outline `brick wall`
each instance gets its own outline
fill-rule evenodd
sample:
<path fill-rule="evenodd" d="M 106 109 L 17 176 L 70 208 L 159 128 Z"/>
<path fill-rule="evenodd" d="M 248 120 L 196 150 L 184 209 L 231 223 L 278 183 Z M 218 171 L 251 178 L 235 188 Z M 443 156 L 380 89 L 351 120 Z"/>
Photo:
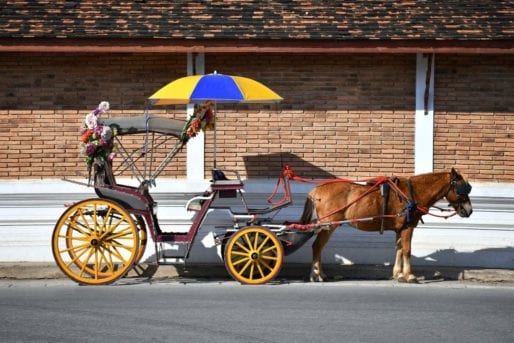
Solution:
<path fill-rule="evenodd" d="M 380 175 L 406 175 L 414 172 L 415 55 L 360 55 L 206 54 L 206 71 L 247 76 L 261 81 L 283 96 L 286 101 L 277 105 L 219 105 L 217 163 L 219 167 L 237 170 L 249 178 L 276 177 L 283 163 L 291 163 L 299 175 L 307 177 L 364 177 Z M 79 153 L 79 129 L 84 116 L 102 100 L 111 101 L 111 116 L 142 114 L 146 97 L 164 84 L 184 75 L 186 70 L 186 54 L 121 54 L 105 55 L 83 54 L 16 54 L 2 53 L 0 57 L 0 159 L 0 179 L 69 177 L 86 174 L 85 164 Z M 486 181 L 514 182 L 514 101 L 512 97 L 514 81 L 514 62 L 511 56 L 437 55 L 436 59 L 435 92 L 435 170 L 446 170 L 455 165 L 473 180 Z M 162 176 L 185 178 L 186 160 L 183 151 Z M 213 163 L 213 133 L 208 131 L 206 146 L 206 178 Z M 184 108 L 170 107 L 155 109 L 151 113 L 180 118 L 185 116 Z"/>
<path fill-rule="evenodd" d="M 472 180 L 498 182 L 514 182 L 514 60 L 511 55 L 495 56 L 478 55 L 450 56 L 436 56 L 435 93 L 435 133 L 434 164 L 436 169 L 448 169 L 454 165 Z"/>
<path fill-rule="evenodd" d="M 146 99 L 151 93 L 171 80 L 184 75 L 187 60 L 185 55 L 136 55 L 126 54 L 112 55 L 76 54 L 72 55 L 62 54 L 11 54 L 5 53 L 0 55 L 0 133 L 0 160 L 0 178 L 7 179 L 27 178 L 31 179 L 71 177 L 78 175 L 86 175 L 86 168 L 83 157 L 79 153 L 80 137 L 79 132 L 83 118 L 103 100 L 108 100 L 112 107 L 111 116 L 134 115 L 143 114 Z M 175 177 L 185 177 L 185 154 L 181 153 L 178 158 L 167 170 L 165 175 Z M 185 110 L 175 108 L 154 110 L 153 113 L 172 117 L 185 118 Z"/>
<path fill-rule="evenodd" d="M 251 177 L 277 177 L 281 163 L 291 162 L 298 174 L 307 177 L 366 177 L 380 175 L 395 175 L 412 174 L 414 169 L 414 115 L 415 55 L 259 55 L 221 54 L 206 56 L 206 71 L 249 76 L 261 81 L 284 97 L 285 101 L 279 105 L 244 107 L 226 106 L 219 108 L 217 158 L 217 166 L 236 170 Z M 207 140 L 207 167 L 212 166 L 212 133 Z"/>

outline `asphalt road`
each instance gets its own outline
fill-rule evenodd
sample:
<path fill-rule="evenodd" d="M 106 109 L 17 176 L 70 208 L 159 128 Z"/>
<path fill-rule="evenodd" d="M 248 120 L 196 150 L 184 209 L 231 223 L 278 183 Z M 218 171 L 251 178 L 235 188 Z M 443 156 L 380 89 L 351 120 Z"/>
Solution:
<path fill-rule="evenodd" d="M 151 283 L 138 279 L 122 281 L 112 286 L 79 286 L 67 281 L 18 281 L 0 280 L 0 342 L 275 342 L 467 342 L 514 342 L 514 286 L 491 286 L 450 281 L 417 285 L 402 285 L 389 281 L 345 281 L 317 284 L 297 282 L 285 284 L 270 284 L 262 286 L 243 286 L 233 282 L 198 281 L 189 283 L 163 280 Z"/>

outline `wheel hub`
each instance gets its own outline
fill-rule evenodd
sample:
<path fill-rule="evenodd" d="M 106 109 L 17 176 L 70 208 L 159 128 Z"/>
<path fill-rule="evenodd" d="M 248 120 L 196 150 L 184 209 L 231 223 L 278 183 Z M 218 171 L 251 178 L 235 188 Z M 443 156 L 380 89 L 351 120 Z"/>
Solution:
<path fill-rule="evenodd" d="M 92 246 L 97 247 L 99 245 L 99 241 L 95 238 L 93 238 L 90 243 L 91 243 Z"/>
<path fill-rule="evenodd" d="M 251 257 L 251 259 L 255 261 L 256 260 L 259 258 L 259 254 L 257 252 L 253 252 L 250 257 Z"/>

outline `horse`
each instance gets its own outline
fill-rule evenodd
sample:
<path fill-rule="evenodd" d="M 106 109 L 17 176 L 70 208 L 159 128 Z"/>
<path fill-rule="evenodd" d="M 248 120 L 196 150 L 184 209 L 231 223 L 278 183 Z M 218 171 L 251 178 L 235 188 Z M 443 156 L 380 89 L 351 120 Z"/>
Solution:
<path fill-rule="evenodd" d="M 438 201 L 445 198 L 460 217 L 469 217 L 473 211 L 469 196 L 472 187 L 468 182 L 459 172 L 452 168 L 450 172 L 434 172 L 407 177 L 370 179 L 365 184 L 344 180 L 337 180 L 319 185 L 311 190 L 308 194 L 301 219 L 301 224 L 310 224 L 314 213 L 317 217 L 318 224 L 327 223 L 319 232 L 312 246 L 313 254 L 310 278 L 311 282 L 323 282 L 327 276 L 322 271 L 321 258 L 323 249 L 336 228 L 342 223 L 347 223 L 356 228 L 367 232 L 388 230 L 396 232 L 396 255 L 392 278 L 400 282 L 416 283 L 417 279 L 411 269 L 411 242 L 414 229 L 433 205 Z"/>

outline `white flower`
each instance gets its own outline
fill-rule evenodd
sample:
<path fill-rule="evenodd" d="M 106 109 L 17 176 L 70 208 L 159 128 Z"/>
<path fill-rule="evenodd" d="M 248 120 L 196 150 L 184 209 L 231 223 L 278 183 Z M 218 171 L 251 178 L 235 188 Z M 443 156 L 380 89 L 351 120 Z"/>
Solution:
<path fill-rule="evenodd" d="M 113 133 L 112 135 L 112 131 L 109 126 L 103 126 L 102 133 L 101 132 L 101 137 L 104 141 L 108 141 L 112 139 Z"/>
<path fill-rule="evenodd" d="M 106 112 L 109 111 L 110 107 L 110 106 L 109 102 L 105 101 L 103 101 L 99 104 L 98 109 L 100 113 L 101 114 Z"/>
<path fill-rule="evenodd" d="M 97 118 L 94 112 L 92 112 L 88 114 L 85 119 L 85 125 L 88 127 L 86 128 L 92 129 L 96 127 L 97 125 Z"/>

